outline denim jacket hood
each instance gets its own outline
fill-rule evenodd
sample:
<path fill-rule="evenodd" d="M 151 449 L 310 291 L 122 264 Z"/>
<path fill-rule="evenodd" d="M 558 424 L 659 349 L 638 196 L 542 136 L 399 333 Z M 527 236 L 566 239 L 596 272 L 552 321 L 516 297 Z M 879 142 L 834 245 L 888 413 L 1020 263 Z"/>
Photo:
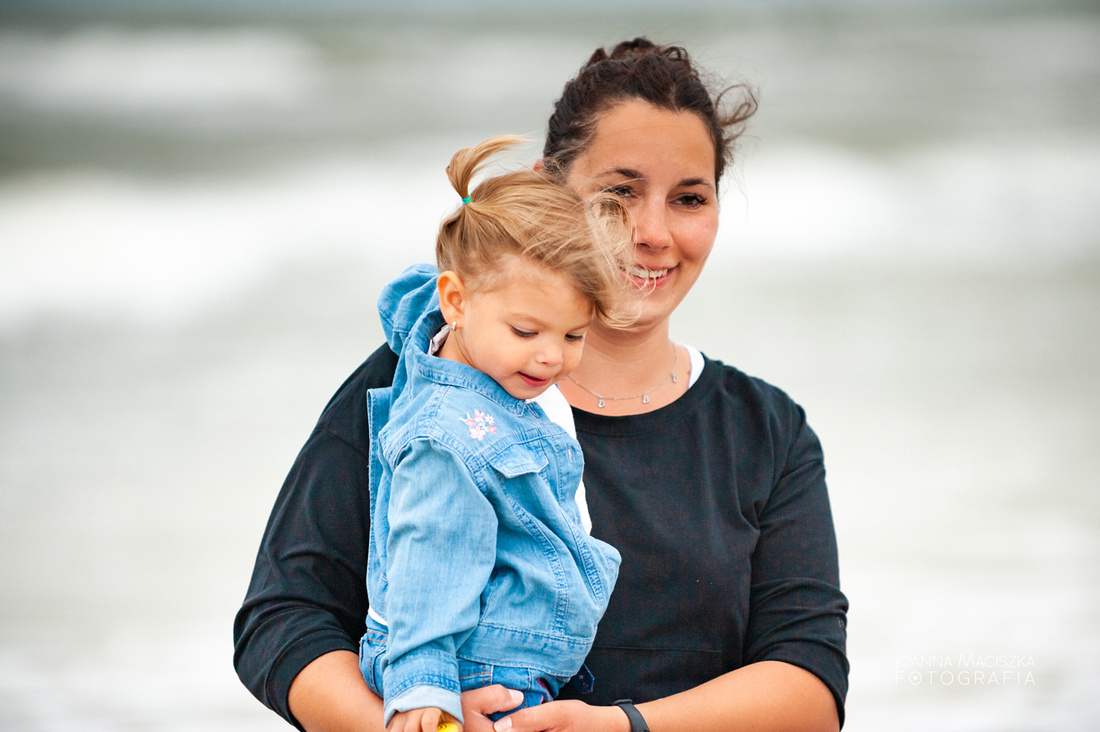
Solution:
<path fill-rule="evenodd" d="M 367 582 L 372 615 L 389 625 L 383 669 L 387 724 L 394 711 L 436 705 L 461 719 L 457 658 L 474 662 L 521 667 L 561 680 L 570 678 L 584 662 L 617 575 L 620 558 L 616 549 L 586 534 L 575 498 L 583 467 L 580 445 L 533 402 L 516 399 L 480 370 L 426 353 L 431 338 L 444 325 L 435 289 L 436 271 L 423 265 L 411 268 L 384 289 L 378 305 L 387 340 L 400 357 L 393 387 L 368 391 L 371 436 L 370 465 L 371 530 Z"/>

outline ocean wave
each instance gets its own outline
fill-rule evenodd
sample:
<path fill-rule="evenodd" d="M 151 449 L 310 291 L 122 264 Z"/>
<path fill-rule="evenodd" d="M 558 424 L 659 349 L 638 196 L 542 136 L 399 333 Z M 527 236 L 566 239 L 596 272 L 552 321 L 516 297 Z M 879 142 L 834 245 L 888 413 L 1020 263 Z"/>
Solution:
<path fill-rule="evenodd" d="M 447 140 L 417 145 L 418 151 L 338 161 L 316 160 L 259 178 L 243 176 L 160 181 L 104 172 L 39 173 L 6 181 L 0 190 L 0 323 L 14 324 L 41 312 L 83 313 L 102 312 L 158 319 L 177 319 L 215 305 L 296 261 L 353 261 L 396 269 L 410 262 L 431 259 L 437 224 L 456 204 L 441 169 L 456 145 Z M 1100 215 L 1093 204 L 1100 199 L 1100 137 L 1084 137 L 1015 148 L 971 140 L 886 158 L 866 157 L 845 149 L 795 145 L 755 151 L 725 190 L 715 257 L 983 261 L 1063 260 L 1100 254 Z"/>
<path fill-rule="evenodd" d="M 758 150 L 747 157 L 737 190 L 727 190 L 720 253 L 762 257 L 788 256 L 971 260 L 1095 257 L 1100 253 L 1100 213 L 1093 203 L 1100 198 L 1100 136 L 1086 132 L 1042 141 L 962 139 L 878 157 L 847 149 L 799 143 Z"/>
<path fill-rule="evenodd" d="M 179 116 L 188 117 L 237 109 L 280 109 L 304 103 L 321 84 L 320 62 L 314 50 L 300 37 L 279 30 L 250 27 L 202 29 L 171 28 L 140 30 L 93 26 L 59 36 L 24 30 L 11 30 L 0 33 L 0 98 L 11 104 L 56 113 L 130 118 Z"/>
<path fill-rule="evenodd" d="M 100 172 L 42 174 L 6 182 L 0 190 L 0 256 L 6 264 L 0 271 L 0 325 L 13 326 L 39 313 L 100 314 L 111 317 L 172 321 L 208 309 L 254 285 L 279 267 L 301 259 L 351 258 L 376 264 L 393 257 L 422 259 L 429 256 L 446 190 L 431 195 L 431 189 L 447 187 L 442 174 L 432 172 L 433 182 L 417 170 L 398 171 L 382 170 L 370 165 L 318 164 L 312 168 L 289 170 L 262 180 L 206 179 L 189 182 L 157 182 Z"/>

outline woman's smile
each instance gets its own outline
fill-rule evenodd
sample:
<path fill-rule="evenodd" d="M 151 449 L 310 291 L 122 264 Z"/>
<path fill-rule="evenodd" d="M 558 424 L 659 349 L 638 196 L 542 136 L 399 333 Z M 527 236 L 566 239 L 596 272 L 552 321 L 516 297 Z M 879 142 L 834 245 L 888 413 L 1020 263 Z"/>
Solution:
<path fill-rule="evenodd" d="M 628 206 L 634 223 L 634 262 L 624 270 L 630 283 L 639 291 L 639 328 L 665 322 L 697 280 L 713 246 L 718 226 L 714 146 L 701 119 L 692 112 L 673 112 L 636 100 L 621 103 L 600 115 L 590 147 L 574 161 L 566 181 L 579 192 L 612 191 Z"/>

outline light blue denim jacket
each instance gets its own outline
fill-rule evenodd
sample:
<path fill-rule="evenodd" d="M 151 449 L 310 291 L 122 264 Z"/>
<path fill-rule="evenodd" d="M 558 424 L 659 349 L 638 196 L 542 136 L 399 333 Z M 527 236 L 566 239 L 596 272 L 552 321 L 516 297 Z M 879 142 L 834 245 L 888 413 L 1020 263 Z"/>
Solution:
<path fill-rule="evenodd" d="M 582 526 L 576 496 L 583 465 L 580 446 L 535 403 L 516 399 L 486 375 L 466 365 L 427 354 L 430 340 L 444 325 L 436 293 L 436 269 L 423 265 L 411 268 L 384 289 L 378 307 L 389 345 L 400 356 L 393 387 L 368 391 L 371 439 L 370 494 L 371 526 L 367 582 L 373 628 L 385 622 L 385 652 L 380 657 L 381 679 L 372 679 L 366 665 L 363 673 L 384 691 L 386 725 L 394 712 L 433 705 L 461 719 L 460 692 L 471 686 L 460 679 L 469 663 L 531 670 L 552 696 L 583 664 L 617 576 L 620 556 L 613 547 L 590 537 Z"/>

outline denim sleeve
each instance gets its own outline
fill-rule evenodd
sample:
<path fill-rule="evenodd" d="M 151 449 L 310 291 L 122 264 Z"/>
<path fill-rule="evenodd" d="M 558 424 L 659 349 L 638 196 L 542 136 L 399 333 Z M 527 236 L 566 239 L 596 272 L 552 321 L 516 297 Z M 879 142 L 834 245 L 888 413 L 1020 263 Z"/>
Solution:
<path fill-rule="evenodd" d="M 843 723 L 846 686 L 838 686 L 834 680 L 847 678 L 848 665 L 845 653 L 847 600 L 840 590 L 836 539 L 826 487 L 822 448 L 800 407 L 789 402 L 783 433 L 790 435 L 786 451 L 777 451 L 776 482 L 760 517 L 760 535 L 752 559 L 752 581 L 750 591 L 750 616 L 745 643 L 745 663 L 767 660 L 784 661 L 816 673 L 830 689 L 836 700 L 839 718 Z"/>
<path fill-rule="evenodd" d="M 405 450 L 394 468 L 389 506 L 390 534 L 387 543 L 387 579 L 385 614 L 389 629 L 386 663 L 383 668 L 387 725 L 394 711 L 403 711 L 430 703 L 461 719 L 460 691 L 456 651 L 479 623 L 480 599 L 496 560 L 497 514 L 460 457 L 432 440 L 417 439 Z"/>

